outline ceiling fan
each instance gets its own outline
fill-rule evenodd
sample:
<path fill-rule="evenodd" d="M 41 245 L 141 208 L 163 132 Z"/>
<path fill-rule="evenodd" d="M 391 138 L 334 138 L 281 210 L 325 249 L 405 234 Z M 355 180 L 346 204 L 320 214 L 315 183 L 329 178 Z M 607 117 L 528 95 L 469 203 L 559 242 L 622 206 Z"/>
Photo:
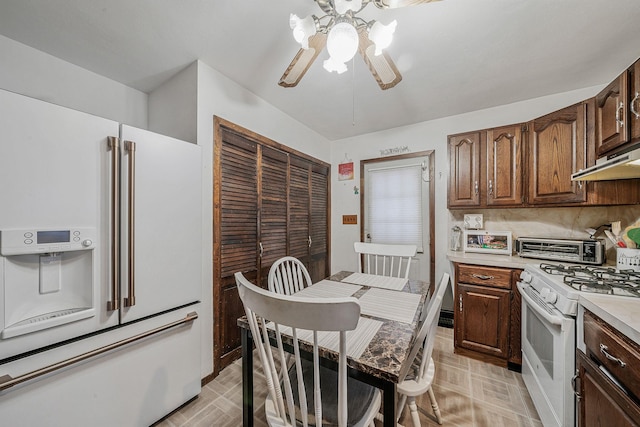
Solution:
<path fill-rule="evenodd" d="M 302 19 L 291 13 L 290 22 L 294 37 L 301 47 L 280 79 L 279 85 L 285 87 L 293 87 L 297 85 L 322 50 L 326 47 L 331 57 L 324 61 L 324 67 L 327 71 L 341 73 L 346 71 L 346 62 L 359 52 L 381 89 L 385 90 L 393 87 L 401 81 L 402 77 L 394 63 L 387 53 L 382 50 L 390 44 L 396 24 L 396 20 L 386 26 L 374 20 L 368 22 L 356 15 L 370 3 L 381 9 L 389 9 L 416 5 L 440 0 L 314 0 L 326 15 L 319 17 L 312 15 Z"/>

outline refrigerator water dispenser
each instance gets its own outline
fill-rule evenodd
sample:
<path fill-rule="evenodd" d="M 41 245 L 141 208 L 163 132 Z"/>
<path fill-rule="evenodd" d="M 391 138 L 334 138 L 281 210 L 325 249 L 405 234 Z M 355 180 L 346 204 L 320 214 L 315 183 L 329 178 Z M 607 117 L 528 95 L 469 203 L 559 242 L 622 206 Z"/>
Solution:
<path fill-rule="evenodd" d="M 2 326 L 0 334 L 1 340 L 50 328 L 94 316 L 95 312 L 93 291 L 94 265 L 95 229 L 78 228 L 61 230 L 0 230 L 0 283 L 4 292 Z"/>

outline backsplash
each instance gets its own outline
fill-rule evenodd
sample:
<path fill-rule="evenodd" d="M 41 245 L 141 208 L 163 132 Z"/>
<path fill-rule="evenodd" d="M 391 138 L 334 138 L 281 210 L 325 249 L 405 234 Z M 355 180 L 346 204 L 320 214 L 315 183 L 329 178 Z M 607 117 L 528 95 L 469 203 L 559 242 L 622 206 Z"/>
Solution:
<path fill-rule="evenodd" d="M 484 218 L 484 229 L 492 231 L 511 231 L 514 240 L 519 237 L 543 237 L 584 239 L 590 237 L 585 228 L 594 228 L 612 221 L 620 221 L 623 229 L 640 218 L 640 205 L 627 205 L 623 206 L 591 207 L 541 208 L 521 209 L 476 209 L 467 211 L 449 210 L 450 230 L 455 224 L 463 228 L 464 214 L 481 213 Z M 608 250 L 606 258 L 615 257 L 610 243 L 601 231 L 595 236 L 605 238 Z"/>

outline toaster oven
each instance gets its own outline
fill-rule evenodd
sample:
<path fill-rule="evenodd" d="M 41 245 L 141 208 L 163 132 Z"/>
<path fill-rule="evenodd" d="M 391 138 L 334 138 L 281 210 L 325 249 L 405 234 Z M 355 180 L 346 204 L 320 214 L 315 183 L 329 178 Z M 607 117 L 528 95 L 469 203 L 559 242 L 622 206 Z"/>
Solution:
<path fill-rule="evenodd" d="M 523 257 L 588 264 L 600 265 L 605 262 L 605 244 L 603 239 L 559 239 L 545 238 L 521 237 L 516 240 L 516 251 L 519 256 Z"/>

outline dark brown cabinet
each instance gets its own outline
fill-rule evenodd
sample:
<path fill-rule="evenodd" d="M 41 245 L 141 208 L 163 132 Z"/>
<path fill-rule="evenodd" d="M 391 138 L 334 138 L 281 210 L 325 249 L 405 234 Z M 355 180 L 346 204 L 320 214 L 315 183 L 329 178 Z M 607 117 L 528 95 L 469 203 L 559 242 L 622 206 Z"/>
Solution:
<path fill-rule="evenodd" d="M 518 206 L 522 204 L 522 142 L 521 125 L 513 125 L 469 133 L 449 136 L 448 142 L 450 167 L 448 208 L 470 207 L 495 207 Z"/>
<path fill-rule="evenodd" d="M 521 366 L 520 335 L 520 314 L 514 312 L 514 306 L 520 308 L 520 299 L 514 285 L 521 270 L 497 267 L 489 267 L 455 263 L 456 280 L 454 310 L 454 336 L 455 352 L 502 366 Z"/>
<path fill-rule="evenodd" d="M 522 191 L 522 168 L 523 164 L 522 157 L 522 125 L 514 125 L 490 129 L 486 133 L 486 165 L 487 169 L 486 200 L 486 206 L 515 206 L 523 204 Z"/>
<path fill-rule="evenodd" d="M 608 85 L 595 97 L 596 115 L 596 152 L 599 157 L 626 143 L 628 139 L 628 127 L 627 123 L 628 117 L 627 111 L 628 107 L 628 73 L 625 71 L 612 82 Z"/>
<path fill-rule="evenodd" d="M 528 122 L 528 203 L 532 205 L 553 205 L 571 203 L 581 203 L 587 201 L 585 184 L 571 180 L 572 174 L 586 167 L 587 133 L 587 107 L 585 103 L 579 103 Z"/>
<path fill-rule="evenodd" d="M 577 349 L 577 379 L 575 383 L 578 406 L 578 427 L 605 426 L 640 426 L 640 407 L 637 402 L 640 385 L 639 374 L 635 368 L 640 360 L 639 346 L 629 340 L 596 316 L 586 310 L 584 318 L 584 335 L 586 354 Z"/>
<path fill-rule="evenodd" d="M 486 133 L 478 131 L 470 133 L 449 136 L 448 141 L 450 172 L 448 186 L 448 207 L 472 207 L 481 206 L 481 169 L 480 164 L 482 139 Z"/>
<path fill-rule="evenodd" d="M 239 270 L 250 280 L 266 289 L 269 269 L 276 260 L 287 255 L 295 256 L 305 263 L 314 282 L 329 276 L 329 179 L 330 165 L 311 158 L 226 121 L 215 118 L 216 135 L 214 149 L 213 247 L 214 375 L 240 356 L 240 335 L 236 320 L 245 313 L 237 291 L 234 275 Z"/>

